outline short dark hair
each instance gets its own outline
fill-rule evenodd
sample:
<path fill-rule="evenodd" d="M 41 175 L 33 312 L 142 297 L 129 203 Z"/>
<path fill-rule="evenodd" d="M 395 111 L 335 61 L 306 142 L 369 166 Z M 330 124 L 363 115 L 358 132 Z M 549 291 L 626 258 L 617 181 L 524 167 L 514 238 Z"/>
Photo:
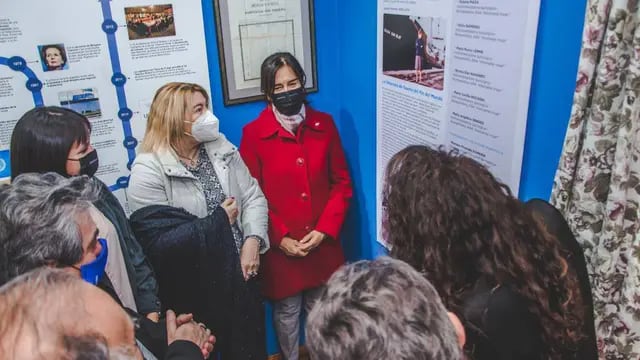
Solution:
<path fill-rule="evenodd" d="M 53 44 L 49 45 L 45 45 L 41 47 L 41 54 L 42 60 L 47 68 L 49 68 L 49 66 L 46 60 L 46 51 L 51 48 L 53 48 L 57 49 L 60 53 L 63 62 L 62 65 L 63 66 L 67 63 L 67 59 L 65 50 L 63 46 L 59 44 Z"/>
<path fill-rule="evenodd" d="M 303 88 L 305 87 L 306 81 L 306 75 L 299 61 L 289 52 L 279 52 L 271 55 L 264 60 L 261 66 L 261 90 L 267 99 L 271 99 L 274 93 L 276 72 L 281 68 L 286 65 L 290 66 L 298 78 Z"/>
<path fill-rule="evenodd" d="M 18 120 L 12 134 L 10 147 L 11 165 L 11 173 L 12 179 L 23 173 L 32 172 L 42 173 L 47 172 L 55 172 L 62 175 L 66 175 L 66 164 L 69 152 L 74 143 L 84 144 L 89 142 L 91 127 L 90 123 L 86 117 L 72 110 L 54 106 L 35 108 L 27 112 Z"/>

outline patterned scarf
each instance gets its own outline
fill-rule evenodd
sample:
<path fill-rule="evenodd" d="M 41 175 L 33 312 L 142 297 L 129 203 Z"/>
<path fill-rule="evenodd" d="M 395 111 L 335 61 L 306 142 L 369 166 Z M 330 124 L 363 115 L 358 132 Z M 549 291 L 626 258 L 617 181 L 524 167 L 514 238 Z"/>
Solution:
<path fill-rule="evenodd" d="M 277 120 L 281 125 L 282 127 L 294 136 L 297 129 L 306 116 L 306 111 L 304 103 L 301 108 L 299 113 L 291 116 L 289 116 L 282 114 L 273 106 L 272 107 L 274 113 Z"/>

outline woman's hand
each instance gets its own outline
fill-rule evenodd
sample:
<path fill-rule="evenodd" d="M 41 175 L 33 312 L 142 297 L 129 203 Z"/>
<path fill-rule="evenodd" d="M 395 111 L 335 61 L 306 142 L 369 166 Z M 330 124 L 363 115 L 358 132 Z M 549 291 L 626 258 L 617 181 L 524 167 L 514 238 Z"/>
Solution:
<path fill-rule="evenodd" d="M 245 241 L 242 247 L 240 256 L 241 266 L 244 277 L 246 281 L 253 277 L 257 275 L 260 264 L 260 260 L 259 251 L 260 244 L 259 240 L 253 237 L 248 237 Z"/>
<path fill-rule="evenodd" d="M 305 253 L 307 253 L 319 246 L 326 237 L 324 233 L 314 230 L 312 231 L 300 240 L 301 248 Z"/>
<path fill-rule="evenodd" d="M 228 216 L 230 223 L 233 224 L 236 222 L 238 214 L 239 214 L 237 203 L 235 199 L 236 198 L 231 197 L 226 199 L 225 199 L 220 206 L 225 210 Z"/>
<path fill-rule="evenodd" d="M 279 246 L 280 248 L 286 255 L 294 257 L 303 257 L 308 254 L 302 248 L 300 242 L 292 238 L 285 236 L 282 240 Z"/>

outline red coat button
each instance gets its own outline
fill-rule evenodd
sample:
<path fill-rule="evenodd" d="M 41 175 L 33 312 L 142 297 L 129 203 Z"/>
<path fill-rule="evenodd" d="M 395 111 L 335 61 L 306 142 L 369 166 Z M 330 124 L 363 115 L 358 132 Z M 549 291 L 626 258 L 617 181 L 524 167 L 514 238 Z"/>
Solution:
<path fill-rule="evenodd" d="M 304 159 L 301 157 L 300 157 L 296 159 L 296 164 L 299 166 L 303 166 L 304 164 Z"/>

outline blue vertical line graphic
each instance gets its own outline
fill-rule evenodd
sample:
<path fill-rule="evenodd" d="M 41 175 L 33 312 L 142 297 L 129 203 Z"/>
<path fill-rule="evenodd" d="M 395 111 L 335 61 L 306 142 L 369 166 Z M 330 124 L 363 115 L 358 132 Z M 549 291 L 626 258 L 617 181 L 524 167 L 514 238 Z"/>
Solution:
<path fill-rule="evenodd" d="M 132 163 L 136 156 L 135 148 L 137 144 L 137 140 L 133 136 L 130 121 L 132 114 L 131 110 L 128 108 L 124 86 L 126 82 L 126 76 L 122 75 L 116 38 L 115 34 L 119 26 L 112 20 L 112 13 L 110 5 L 110 0 L 100 0 L 104 20 L 102 24 L 102 29 L 105 33 L 107 38 L 110 59 L 111 61 L 113 74 L 111 80 L 116 89 L 117 100 L 119 107 L 118 116 L 122 123 L 124 137 L 123 146 L 127 149 L 128 159 L 128 165 Z M 117 182 L 108 188 L 112 191 L 128 187 L 128 177 L 119 178 Z"/>
<path fill-rule="evenodd" d="M 15 56 L 10 58 L 0 57 L 0 65 L 7 66 L 13 70 L 18 71 L 24 74 L 28 78 L 26 85 L 27 88 L 32 94 L 34 104 L 36 107 L 40 107 L 44 105 L 43 97 L 41 92 L 42 84 L 35 74 L 27 65 L 26 60 L 17 56 Z"/>
<path fill-rule="evenodd" d="M 108 44 L 112 66 L 113 72 L 118 74 L 121 70 L 119 59 L 119 54 L 115 37 L 115 30 L 112 32 L 107 32 L 107 36 Z M 104 22 L 113 21 L 112 16 L 110 5 L 110 0 L 101 0 L 101 4 Z"/>

